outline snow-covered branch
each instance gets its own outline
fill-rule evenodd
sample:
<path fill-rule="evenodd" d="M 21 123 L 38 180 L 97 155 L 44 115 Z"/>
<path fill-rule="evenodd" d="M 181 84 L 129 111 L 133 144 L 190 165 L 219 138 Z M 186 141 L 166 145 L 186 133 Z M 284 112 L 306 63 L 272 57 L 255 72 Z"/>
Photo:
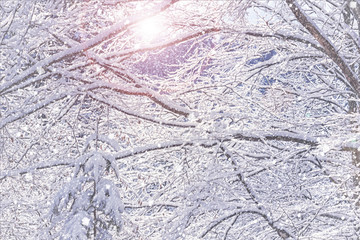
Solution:
<path fill-rule="evenodd" d="M 59 61 L 65 58 L 73 55 L 87 50 L 115 36 L 126 29 L 130 26 L 135 24 L 145 19 L 153 16 L 163 11 L 169 7 L 173 4 L 179 0 L 166 0 L 154 7 L 153 9 L 149 10 L 147 14 L 142 13 L 137 15 L 132 16 L 127 19 L 118 22 L 106 29 L 101 32 L 94 37 L 86 41 L 75 46 L 53 55 L 38 62 L 11 80 L 4 78 L 4 84 L 0 85 L 0 94 L 1 94 L 8 89 L 13 86 L 18 84 L 35 73 L 40 69 Z"/>
<path fill-rule="evenodd" d="M 336 48 L 321 30 L 306 14 L 295 0 L 286 0 L 286 2 L 293 13 L 300 23 L 310 32 L 323 48 L 325 52 L 338 66 L 353 89 L 357 96 L 360 96 L 360 86 L 359 79 L 355 73 L 354 73 L 346 62 L 343 56 L 341 56 Z"/>

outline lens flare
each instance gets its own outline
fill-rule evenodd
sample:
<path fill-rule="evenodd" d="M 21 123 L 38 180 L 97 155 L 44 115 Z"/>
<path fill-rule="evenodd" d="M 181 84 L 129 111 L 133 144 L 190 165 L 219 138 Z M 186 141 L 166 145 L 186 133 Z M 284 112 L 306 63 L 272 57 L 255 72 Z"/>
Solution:
<path fill-rule="evenodd" d="M 135 26 L 134 27 L 134 31 L 137 36 L 140 40 L 141 42 L 150 43 L 159 38 L 161 34 L 164 30 L 164 24 L 161 18 L 159 17 L 153 17 L 140 22 L 140 23 Z"/>

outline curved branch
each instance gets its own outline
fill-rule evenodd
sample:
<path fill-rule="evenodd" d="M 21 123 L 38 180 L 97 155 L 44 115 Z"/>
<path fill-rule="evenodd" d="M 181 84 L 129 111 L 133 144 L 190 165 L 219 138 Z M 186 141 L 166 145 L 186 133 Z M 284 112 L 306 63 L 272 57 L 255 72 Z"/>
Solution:
<path fill-rule="evenodd" d="M 269 226 L 275 230 L 282 239 L 287 239 L 290 237 L 294 238 L 293 234 L 289 233 L 289 231 L 283 229 L 283 228 L 276 226 L 276 225 L 273 221 L 269 221 L 269 218 L 266 213 L 263 212 L 257 209 L 249 209 L 247 210 L 242 210 L 238 211 L 226 216 L 221 218 L 211 225 L 205 232 L 200 235 L 201 238 L 205 237 L 208 233 L 222 222 L 226 220 L 235 216 L 238 216 L 242 214 L 253 214 L 261 216 L 267 223 L 268 221 Z"/>
<path fill-rule="evenodd" d="M 319 43 L 323 47 L 325 52 L 335 63 L 339 67 L 352 88 L 357 96 L 360 97 L 360 85 L 358 77 L 355 75 L 349 66 L 330 41 L 322 32 L 320 28 L 303 12 L 298 3 L 294 0 L 286 0 L 286 2 L 293 13 L 298 20 L 310 33 Z"/>
<path fill-rule="evenodd" d="M 142 86 L 137 84 L 133 84 L 121 85 L 115 83 L 101 82 L 100 81 L 95 83 L 84 86 L 79 87 L 79 91 L 88 91 L 93 90 L 99 88 L 103 88 L 118 92 L 122 94 L 138 96 L 143 96 L 147 97 L 164 108 L 174 113 L 185 116 L 187 117 L 190 113 L 190 111 L 184 107 L 181 106 L 177 103 L 169 99 L 165 96 L 161 95 L 153 90 Z"/>
<path fill-rule="evenodd" d="M 324 53 L 325 53 L 324 49 L 316 44 L 316 43 L 308 39 L 303 38 L 303 36 L 290 35 L 286 35 L 282 33 L 278 32 L 274 33 L 276 34 L 262 33 L 250 31 L 252 32 L 248 31 L 244 33 L 249 36 L 258 37 L 277 38 L 279 39 L 288 40 L 299 42 L 304 44 L 309 45 L 314 48 Z"/>
<path fill-rule="evenodd" d="M 186 128 L 195 128 L 197 124 L 192 123 L 182 122 L 175 122 L 163 120 L 156 119 L 152 117 L 148 116 L 142 115 L 134 111 L 128 110 L 121 107 L 111 102 L 92 93 L 88 93 L 89 96 L 95 100 L 96 100 L 105 104 L 125 114 L 139 118 L 145 120 L 162 125 L 163 125 Z"/>

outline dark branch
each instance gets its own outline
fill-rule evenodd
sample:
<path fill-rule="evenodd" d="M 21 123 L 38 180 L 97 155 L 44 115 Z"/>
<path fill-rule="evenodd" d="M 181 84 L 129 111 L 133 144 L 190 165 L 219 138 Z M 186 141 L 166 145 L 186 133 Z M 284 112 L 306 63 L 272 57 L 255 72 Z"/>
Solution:
<path fill-rule="evenodd" d="M 360 97 L 360 86 L 358 77 L 356 76 L 345 61 L 340 55 L 328 38 L 326 38 L 318 27 L 301 9 L 295 0 L 286 0 L 286 2 L 293 13 L 298 20 L 309 32 L 319 43 L 324 49 L 325 53 L 332 59 L 341 70 L 347 80 L 357 96 Z"/>

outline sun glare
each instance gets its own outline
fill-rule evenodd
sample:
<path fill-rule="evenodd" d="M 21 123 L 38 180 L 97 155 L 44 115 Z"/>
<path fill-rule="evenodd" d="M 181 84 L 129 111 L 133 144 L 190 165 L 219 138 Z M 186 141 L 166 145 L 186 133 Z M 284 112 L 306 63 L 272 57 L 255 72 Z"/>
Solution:
<path fill-rule="evenodd" d="M 164 29 L 164 25 L 162 19 L 159 17 L 152 17 L 141 22 L 135 26 L 134 27 L 134 31 L 137 36 L 141 41 L 146 43 L 150 43 L 159 38 L 161 34 Z"/>

